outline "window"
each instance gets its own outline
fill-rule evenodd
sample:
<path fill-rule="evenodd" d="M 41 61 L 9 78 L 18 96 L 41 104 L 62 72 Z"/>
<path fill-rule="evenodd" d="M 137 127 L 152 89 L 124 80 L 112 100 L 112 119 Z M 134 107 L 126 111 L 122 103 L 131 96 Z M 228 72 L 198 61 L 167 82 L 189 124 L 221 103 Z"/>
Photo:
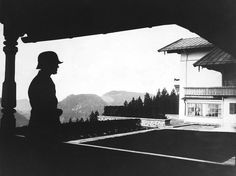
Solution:
<path fill-rule="evenodd" d="M 195 112 L 195 104 L 190 104 L 189 102 L 187 109 L 188 111 L 187 115 L 190 116 L 194 116 Z"/>
<path fill-rule="evenodd" d="M 197 117 L 195 116 L 208 117 L 220 117 L 221 115 L 221 104 L 207 103 L 188 103 L 187 106 L 187 115 L 189 116 L 193 116 Z M 235 114 L 236 112 L 236 105 L 235 107 Z"/>
<path fill-rule="evenodd" d="M 211 117 L 219 117 L 221 115 L 221 111 L 220 104 L 205 104 L 208 106 L 206 110 L 206 116 Z"/>
<path fill-rule="evenodd" d="M 188 106 L 188 116 L 202 116 L 202 104 L 189 103 Z"/>
<path fill-rule="evenodd" d="M 236 103 L 230 103 L 230 114 L 236 114 Z"/>

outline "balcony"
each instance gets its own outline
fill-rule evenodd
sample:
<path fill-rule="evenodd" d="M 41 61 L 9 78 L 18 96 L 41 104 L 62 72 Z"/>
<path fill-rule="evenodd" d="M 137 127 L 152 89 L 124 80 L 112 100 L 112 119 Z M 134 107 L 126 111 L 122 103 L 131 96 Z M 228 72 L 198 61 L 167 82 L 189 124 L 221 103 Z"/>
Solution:
<path fill-rule="evenodd" d="M 236 86 L 228 86 L 226 87 L 190 87 L 184 88 L 185 90 L 185 96 L 236 96 Z"/>

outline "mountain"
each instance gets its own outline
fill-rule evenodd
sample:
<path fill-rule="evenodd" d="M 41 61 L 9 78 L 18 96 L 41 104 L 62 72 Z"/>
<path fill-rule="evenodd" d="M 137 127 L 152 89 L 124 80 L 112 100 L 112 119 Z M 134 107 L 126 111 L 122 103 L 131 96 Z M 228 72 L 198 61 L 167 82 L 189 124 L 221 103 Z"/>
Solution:
<path fill-rule="evenodd" d="M 16 123 L 16 127 L 19 127 L 28 125 L 29 121 L 28 119 L 21 114 L 17 112 L 13 115 L 15 115 Z M 3 117 L 2 116 L 2 112 L 0 112 L 0 119 Z M 1 123 L 1 119 L 0 121 L 0 125 Z"/>
<path fill-rule="evenodd" d="M 29 122 L 27 118 L 22 114 L 18 112 L 17 112 L 13 115 L 15 115 L 16 123 L 16 127 L 18 127 L 28 125 L 28 121 Z M 2 117 L 2 113 L 0 110 L 0 120 Z M 1 97 L 0 99 L 0 106 L 1 104 Z M 0 109 L 1 111 L 1 107 Z"/>
<path fill-rule="evenodd" d="M 101 114 L 102 114 L 104 110 L 104 106 L 109 105 L 115 105 L 113 106 L 123 105 L 125 101 L 126 101 L 130 102 L 134 96 L 135 100 L 136 99 L 140 96 L 143 101 L 145 93 L 141 93 L 124 91 L 110 91 L 105 94 L 101 97 L 98 96 L 94 94 L 87 94 L 71 95 L 65 98 L 65 99 L 58 103 L 58 108 L 61 108 L 63 111 L 61 118 L 62 121 L 68 122 L 70 118 L 73 120 L 83 118 L 83 119 L 87 119 L 92 111 L 98 111 L 100 115 Z M 19 99 L 21 100 L 17 100 L 17 108 L 16 106 L 17 113 L 15 113 L 16 120 L 17 126 L 20 126 L 28 124 L 28 121 L 30 117 L 30 111 L 31 109 L 29 101 L 26 99 Z M 1 97 L 0 100 L 1 102 Z"/>
<path fill-rule="evenodd" d="M 125 101 L 130 102 L 134 96 L 135 100 L 136 99 L 140 96 L 143 101 L 145 93 L 130 92 L 124 91 L 111 91 L 107 93 L 105 93 L 102 97 L 102 99 L 109 105 L 119 106 L 120 105 L 124 105 L 124 104 Z"/>
<path fill-rule="evenodd" d="M 28 125 L 29 121 L 29 119 L 28 119 L 23 115 L 18 112 L 15 113 L 16 123 L 16 127 L 24 126 Z"/>
<path fill-rule="evenodd" d="M 31 108 L 29 101 L 30 100 L 24 99 L 19 99 L 18 101 L 17 99 L 17 104 L 16 108 L 17 112 L 18 112 L 28 119 L 30 118 L 30 114 Z"/>
<path fill-rule="evenodd" d="M 100 115 L 101 114 L 103 113 L 104 107 L 105 106 L 107 105 L 105 101 L 102 100 L 102 98 L 94 94 L 81 94 L 77 95 L 71 95 L 67 97 L 58 104 L 58 107 L 62 109 L 63 111 L 63 113 L 60 120 L 68 122 L 70 118 L 74 119 L 78 119 L 82 118 L 84 119 L 88 118 L 91 112 L 94 111 L 98 111 Z"/>

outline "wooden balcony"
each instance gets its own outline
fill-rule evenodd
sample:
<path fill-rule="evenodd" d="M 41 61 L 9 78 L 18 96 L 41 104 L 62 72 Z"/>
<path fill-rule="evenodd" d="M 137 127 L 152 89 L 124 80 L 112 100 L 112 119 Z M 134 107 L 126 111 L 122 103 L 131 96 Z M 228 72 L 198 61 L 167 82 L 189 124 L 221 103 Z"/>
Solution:
<path fill-rule="evenodd" d="M 185 90 L 185 96 L 236 96 L 236 86 L 228 86 L 226 87 L 188 87 L 184 88 Z"/>

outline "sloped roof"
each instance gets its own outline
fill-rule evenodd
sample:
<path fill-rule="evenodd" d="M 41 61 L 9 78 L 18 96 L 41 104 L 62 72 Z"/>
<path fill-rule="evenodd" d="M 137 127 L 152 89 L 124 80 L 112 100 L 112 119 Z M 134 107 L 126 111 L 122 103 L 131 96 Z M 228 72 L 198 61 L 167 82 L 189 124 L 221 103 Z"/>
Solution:
<path fill-rule="evenodd" d="M 196 49 L 203 48 L 209 48 L 214 46 L 214 45 L 210 43 L 206 40 L 200 37 L 193 37 L 195 38 L 190 38 L 180 39 L 162 48 L 158 50 L 160 52 L 165 51 L 169 53 L 180 52 L 182 50 Z"/>
<path fill-rule="evenodd" d="M 236 60 L 229 54 L 218 48 L 215 48 L 199 60 L 193 64 L 196 68 L 196 66 L 200 66 L 204 67 L 217 65 L 234 64 L 236 64 Z"/>

